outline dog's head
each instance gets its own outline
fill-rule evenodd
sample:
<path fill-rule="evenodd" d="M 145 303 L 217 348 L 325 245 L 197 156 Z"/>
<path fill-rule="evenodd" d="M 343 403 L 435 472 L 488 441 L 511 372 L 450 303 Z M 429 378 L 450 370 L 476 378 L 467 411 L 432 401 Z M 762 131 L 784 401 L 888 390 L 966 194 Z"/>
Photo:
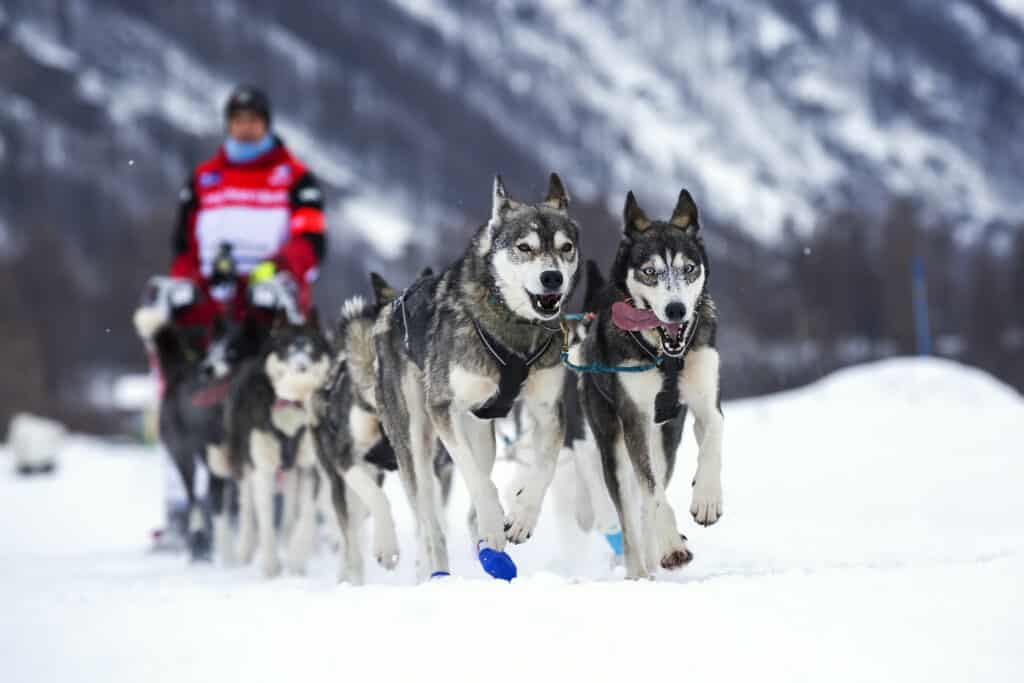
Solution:
<path fill-rule="evenodd" d="M 203 378 L 208 381 L 222 380 L 230 376 L 242 362 L 259 354 L 266 340 L 268 333 L 266 326 L 262 324 L 253 316 L 249 316 L 241 323 L 228 323 L 221 317 L 215 321 L 212 340 L 200 363 L 200 371 Z"/>
<path fill-rule="evenodd" d="M 317 311 L 313 309 L 303 323 L 293 323 L 281 314 L 275 320 L 268 343 L 264 369 L 278 397 L 292 401 L 304 401 L 327 380 L 330 367 L 330 346 L 320 327 Z"/>
<path fill-rule="evenodd" d="M 664 352 L 671 356 L 683 354 L 684 349 L 684 334 L 692 319 L 708 278 L 708 264 L 703 242 L 699 234 L 698 209 L 689 192 L 683 188 L 671 217 L 668 221 L 650 220 L 638 204 L 632 192 L 628 193 L 624 209 L 624 233 L 613 269 L 613 277 L 617 285 L 628 291 L 635 307 L 651 311 L 661 323 L 658 328 Z"/>
<path fill-rule="evenodd" d="M 511 311 L 521 317 L 536 320 L 551 320 L 559 315 L 563 303 L 570 296 L 576 283 L 579 260 L 578 249 L 578 226 L 568 215 L 569 197 L 557 174 L 551 174 L 547 196 L 539 204 L 525 204 L 510 198 L 500 177 L 495 177 L 491 219 L 478 236 L 475 246 L 479 256 L 486 258 L 495 289 Z"/>

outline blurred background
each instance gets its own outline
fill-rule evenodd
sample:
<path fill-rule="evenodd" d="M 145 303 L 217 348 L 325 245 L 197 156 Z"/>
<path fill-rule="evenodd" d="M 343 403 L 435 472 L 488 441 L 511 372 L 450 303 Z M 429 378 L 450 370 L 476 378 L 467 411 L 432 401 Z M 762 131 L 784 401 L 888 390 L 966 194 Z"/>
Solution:
<path fill-rule="evenodd" d="M 584 233 L 583 254 L 609 264 L 626 190 L 632 189 L 651 215 L 667 216 L 681 185 L 696 195 L 712 265 L 712 290 L 720 306 L 725 398 L 768 393 L 803 384 L 843 365 L 923 351 L 979 366 L 1019 389 L 1024 388 L 1024 8 L 1022 0 L 891 0 L 886 3 L 825 0 L 507 0 L 483 3 L 452 0 L 167 2 L 162 0 L 2 0 L 0 18 L 0 422 L 21 409 L 57 418 L 75 429 L 121 434 L 135 429 L 135 408 L 147 392 L 145 356 L 129 320 L 148 275 L 167 272 L 178 191 L 194 165 L 211 155 L 223 137 L 222 105 L 232 86 L 249 81 L 271 94 L 277 132 L 322 181 L 326 194 L 329 252 L 315 296 L 332 321 L 343 298 L 367 290 L 366 272 L 378 269 L 401 287 L 424 265 L 441 265 L 456 255 L 489 212 L 491 178 L 500 171 L 514 197 L 539 199 L 552 169 L 564 178 Z"/>

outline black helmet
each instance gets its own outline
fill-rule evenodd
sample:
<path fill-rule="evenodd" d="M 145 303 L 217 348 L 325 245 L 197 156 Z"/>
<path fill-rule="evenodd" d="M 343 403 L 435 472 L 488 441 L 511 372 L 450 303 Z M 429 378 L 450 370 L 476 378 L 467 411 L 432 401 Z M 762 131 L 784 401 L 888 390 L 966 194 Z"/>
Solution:
<path fill-rule="evenodd" d="M 239 111 L 252 111 L 262 116 L 269 126 L 271 119 L 271 112 L 270 101 L 266 94 L 257 88 L 247 85 L 243 85 L 236 88 L 229 97 L 225 106 L 225 118 L 229 119 L 235 113 Z"/>

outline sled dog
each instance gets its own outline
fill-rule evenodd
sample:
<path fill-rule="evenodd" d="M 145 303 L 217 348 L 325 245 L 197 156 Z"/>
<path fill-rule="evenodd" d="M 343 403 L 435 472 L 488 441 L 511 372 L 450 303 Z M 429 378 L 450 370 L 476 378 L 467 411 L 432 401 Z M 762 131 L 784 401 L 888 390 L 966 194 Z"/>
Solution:
<path fill-rule="evenodd" d="M 435 438 L 439 438 L 465 479 L 473 508 L 473 529 L 482 564 L 493 575 L 511 579 L 515 567 L 503 551 L 508 540 L 519 544 L 531 536 L 554 471 L 566 424 L 562 400 L 564 369 L 560 362 L 561 335 L 558 318 L 577 281 L 579 226 L 568 216 L 568 196 L 558 176 L 552 173 L 546 197 L 537 204 L 522 203 L 509 197 L 500 176 L 494 180 L 490 221 L 479 228 L 462 257 L 437 276 L 423 277 L 407 289 L 378 320 L 374 333 L 378 359 L 376 394 L 381 421 L 394 449 L 401 478 L 418 523 L 417 567 L 420 579 L 449 572 L 448 555 L 437 503 L 438 494 L 433 469 Z M 496 451 L 494 420 L 507 416 L 517 400 L 521 400 L 535 427 L 538 457 L 513 497 L 507 516 L 503 510 L 491 474 Z M 503 568 L 495 570 L 495 557 Z"/>
<path fill-rule="evenodd" d="M 607 285 L 592 303 L 597 318 L 571 361 L 582 368 L 580 387 L 584 411 L 601 455 L 605 480 L 621 521 L 627 575 L 631 578 L 649 577 L 657 568 L 678 569 L 693 559 L 685 537 L 679 532 L 674 511 L 665 494 L 673 473 L 687 409 L 694 412 L 698 454 L 690 512 L 699 525 L 713 525 L 722 515 L 721 452 L 723 421 L 719 398 L 719 355 L 716 349 L 716 311 L 708 289 L 709 265 L 700 231 L 697 206 L 684 188 L 669 221 L 649 220 L 630 191 L 624 207 L 624 230 Z M 631 476 L 639 486 L 628 486 Z"/>

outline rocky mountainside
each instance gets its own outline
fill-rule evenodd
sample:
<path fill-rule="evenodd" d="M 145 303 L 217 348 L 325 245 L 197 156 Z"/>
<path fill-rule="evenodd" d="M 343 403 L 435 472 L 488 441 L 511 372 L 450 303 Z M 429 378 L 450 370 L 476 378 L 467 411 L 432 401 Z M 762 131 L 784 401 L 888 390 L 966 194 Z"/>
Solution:
<path fill-rule="evenodd" d="M 807 234 L 824 213 L 850 208 L 881 216 L 893 196 L 905 196 L 970 240 L 994 224 L 1014 224 L 1024 217 L 1019 171 L 1024 165 L 1024 5 L 1020 0 L 896 0 L 883 4 L 828 0 L 557 0 L 333 2 L 329 0 L 182 2 L 151 0 L 6 0 L 0 10 L 0 262 L 11 264 L 42 253 L 61 265 L 62 290 L 73 290 L 78 310 L 100 310 L 89 350 L 115 365 L 129 353 L 131 341 L 104 339 L 106 327 L 123 330 L 125 306 L 103 307 L 163 264 L 175 193 L 192 165 L 210 153 L 221 133 L 220 105 L 234 83 L 253 82 L 265 87 L 275 100 L 278 132 L 320 176 L 328 189 L 333 268 L 325 269 L 325 301 L 333 305 L 371 267 L 400 278 L 409 266 L 446 257 L 488 210 L 490 176 L 501 171 L 514 195 L 538 194 L 549 170 L 559 170 L 575 197 L 610 227 L 629 187 L 657 213 L 667 211 L 681 184 L 693 190 L 710 224 L 731 226 L 715 251 L 725 260 L 731 247 L 748 255 L 776 248 L 783 236 Z"/>

